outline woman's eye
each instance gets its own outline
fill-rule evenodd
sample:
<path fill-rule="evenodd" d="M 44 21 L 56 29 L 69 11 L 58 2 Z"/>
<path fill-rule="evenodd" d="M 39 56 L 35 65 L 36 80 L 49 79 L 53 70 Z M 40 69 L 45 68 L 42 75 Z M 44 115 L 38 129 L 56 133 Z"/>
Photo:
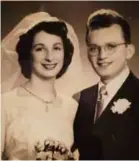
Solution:
<path fill-rule="evenodd" d="M 36 51 L 42 51 L 44 49 L 41 47 L 39 47 L 34 50 Z"/>
<path fill-rule="evenodd" d="M 54 50 L 56 50 L 60 51 L 61 49 L 61 47 L 54 47 Z"/>

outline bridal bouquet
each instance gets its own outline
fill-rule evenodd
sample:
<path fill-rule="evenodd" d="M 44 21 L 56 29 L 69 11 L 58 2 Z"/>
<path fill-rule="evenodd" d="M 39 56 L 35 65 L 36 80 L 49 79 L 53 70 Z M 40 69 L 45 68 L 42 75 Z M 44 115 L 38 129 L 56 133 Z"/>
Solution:
<path fill-rule="evenodd" d="M 70 149 L 66 147 L 67 146 L 63 144 L 63 143 L 49 139 L 48 139 L 44 141 L 43 146 L 39 141 L 35 146 L 35 150 L 37 155 L 36 156 L 36 160 L 78 160 L 78 156 L 74 153 L 72 153 Z"/>

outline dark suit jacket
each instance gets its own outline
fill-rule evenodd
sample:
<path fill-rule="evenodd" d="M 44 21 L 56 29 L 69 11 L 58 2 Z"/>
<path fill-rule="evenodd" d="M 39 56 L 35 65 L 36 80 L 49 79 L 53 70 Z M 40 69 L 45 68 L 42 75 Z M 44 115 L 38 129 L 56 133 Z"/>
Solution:
<path fill-rule="evenodd" d="M 98 120 L 94 124 L 94 116 L 98 90 L 98 85 L 96 85 L 82 91 L 81 90 L 79 101 L 79 105 L 76 116 L 74 126 L 75 143 L 79 150 L 80 154 L 80 160 L 106 159 L 131 159 L 131 160 L 135 159 L 139 159 L 139 81 L 131 72 L 130 74 L 122 86 L 115 95 L 110 102 Z M 114 102 L 119 99 L 127 99 L 131 104 L 130 108 L 121 114 L 115 113 L 112 112 L 111 108 Z"/>

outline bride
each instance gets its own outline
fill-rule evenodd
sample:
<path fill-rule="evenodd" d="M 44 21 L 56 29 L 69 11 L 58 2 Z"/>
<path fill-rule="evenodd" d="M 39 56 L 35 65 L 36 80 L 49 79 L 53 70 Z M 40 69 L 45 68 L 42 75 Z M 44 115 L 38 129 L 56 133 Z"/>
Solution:
<path fill-rule="evenodd" d="M 38 12 L 25 17 L 23 20 L 12 33 L 9 40 L 2 43 L 2 50 L 8 53 L 11 52 L 12 54 L 16 52 L 18 55 L 18 61 L 20 65 L 23 76 L 28 79 L 25 83 L 21 83 L 19 86 L 8 92 L 2 95 L 2 153 L 4 159 L 15 160 L 15 159 L 22 160 L 48 159 L 47 153 L 51 148 L 51 153 L 49 153 L 49 159 L 53 159 L 54 151 L 55 151 L 54 147 L 58 146 L 67 150 L 69 155 L 75 154 L 70 151 L 73 144 L 73 123 L 78 104 L 71 98 L 61 94 L 56 90 L 55 85 L 56 79 L 61 77 L 66 71 L 72 60 L 72 56 L 76 50 L 75 44 L 77 44 L 77 38 L 71 26 L 65 22 L 60 20 L 55 17 L 51 17 L 48 13 L 42 12 Z M 20 25 L 24 23 L 24 28 L 20 29 Z M 67 157 L 62 159 L 68 159 L 67 155 L 64 155 Z M 63 86 L 66 85 L 66 81 Z"/>

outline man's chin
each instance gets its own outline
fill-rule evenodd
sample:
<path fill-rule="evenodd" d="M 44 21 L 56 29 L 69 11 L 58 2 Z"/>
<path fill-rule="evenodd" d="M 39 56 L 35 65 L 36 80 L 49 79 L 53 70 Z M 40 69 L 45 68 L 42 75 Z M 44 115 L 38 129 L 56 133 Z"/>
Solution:
<path fill-rule="evenodd" d="M 110 77 L 110 74 L 107 72 L 101 71 L 97 71 L 95 72 L 99 75 L 98 76 L 106 78 Z"/>
<path fill-rule="evenodd" d="M 101 80 L 106 81 L 107 81 L 111 80 L 112 76 L 111 75 L 107 73 L 103 73 L 97 72 L 97 73 Z"/>
<path fill-rule="evenodd" d="M 116 74 L 114 75 L 115 74 L 111 75 L 106 74 L 108 75 L 104 74 L 106 75 L 102 74 L 100 75 L 99 75 L 102 82 L 106 84 L 108 83 L 117 76 Z"/>

